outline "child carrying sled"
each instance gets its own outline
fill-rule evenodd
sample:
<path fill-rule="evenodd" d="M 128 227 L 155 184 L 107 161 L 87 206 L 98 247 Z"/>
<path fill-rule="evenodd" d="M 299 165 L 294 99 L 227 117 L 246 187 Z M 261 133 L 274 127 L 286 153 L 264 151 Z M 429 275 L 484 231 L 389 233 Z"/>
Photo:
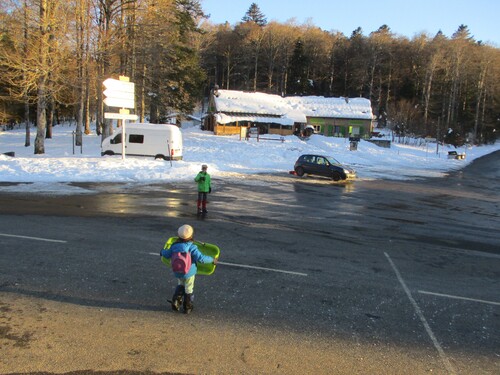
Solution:
<path fill-rule="evenodd" d="M 179 311 L 182 304 L 185 313 L 189 314 L 193 308 L 194 292 L 194 283 L 197 270 L 196 263 L 210 263 L 217 264 L 217 259 L 203 254 L 199 250 L 197 246 L 193 243 L 193 235 L 194 231 L 192 227 L 186 224 L 181 226 L 178 230 L 178 240 L 172 244 L 168 250 L 162 249 L 160 255 L 168 259 L 170 258 L 173 272 L 178 281 L 171 303 L 173 311 Z"/>

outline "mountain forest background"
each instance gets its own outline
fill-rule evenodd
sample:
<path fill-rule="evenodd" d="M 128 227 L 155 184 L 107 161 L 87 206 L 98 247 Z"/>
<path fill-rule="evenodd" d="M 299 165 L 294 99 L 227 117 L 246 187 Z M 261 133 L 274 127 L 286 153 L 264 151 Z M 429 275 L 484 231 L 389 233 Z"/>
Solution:
<path fill-rule="evenodd" d="M 0 5 L 0 124 L 24 124 L 26 131 L 25 146 L 30 146 L 30 127 L 36 125 L 35 154 L 44 154 L 44 139 L 51 137 L 52 126 L 64 120 L 76 120 L 76 145 L 81 144 L 83 135 L 91 132 L 90 122 L 96 121 L 96 131 L 104 138 L 112 133 L 110 121 L 104 119 L 104 112 L 113 110 L 104 108 L 102 82 L 107 78 L 123 75 L 135 83 L 136 113 L 142 122 L 147 116 L 151 122 L 159 122 L 172 113 L 189 114 L 202 109 L 212 88 L 263 92 L 285 96 L 310 95 L 333 97 L 362 97 L 370 99 L 379 127 L 389 127 L 399 134 L 436 138 L 453 144 L 494 142 L 500 130 L 500 49 L 476 40 L 466 25 L 458 25 L 455 33 L 449 37 L 440 32 L 435 35 L 417 34 L 411 38 L 397 35 L 385 24 L 367 34 L 359 27 L 349 35 L 334 31 L 325 31 L 311 24 L 268 22 L 256 3 L 252 3 L 238 24 L 212 24 L 202 8 L 202 2 L 193 0 L 3 0 Z"/>

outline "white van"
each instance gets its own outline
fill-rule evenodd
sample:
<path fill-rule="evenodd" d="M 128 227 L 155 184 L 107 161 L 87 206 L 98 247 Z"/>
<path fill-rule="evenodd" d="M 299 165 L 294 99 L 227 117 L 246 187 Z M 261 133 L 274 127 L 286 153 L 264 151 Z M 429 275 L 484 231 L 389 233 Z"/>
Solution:
<path fill-rule="evenodd" d="M 129 123 L 125 127 L 127 141 L 125 145 L 125 154 L 132 156 L 151 156 L 156 159 L 161 158 L 168 160 L 182 160 L 182 134 L 180 130 L 176 125 L 160 124 L 138 123 Z M 105 138 L 101 145 L 101 155 L 122 155 L 122 129 L 120 126 L 112 136 Z"/>

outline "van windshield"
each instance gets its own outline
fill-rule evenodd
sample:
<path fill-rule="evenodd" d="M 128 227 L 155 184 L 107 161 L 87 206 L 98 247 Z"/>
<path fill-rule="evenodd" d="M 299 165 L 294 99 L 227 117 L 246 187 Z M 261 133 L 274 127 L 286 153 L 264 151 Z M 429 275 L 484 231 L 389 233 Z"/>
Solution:
<path fill-rule="evenodd" d="M 110 142 L 112 144 L 118 144 L 122 143 L 122 134 L 120 133 L 118 134 L 113 138 L 112 139 Z"/>

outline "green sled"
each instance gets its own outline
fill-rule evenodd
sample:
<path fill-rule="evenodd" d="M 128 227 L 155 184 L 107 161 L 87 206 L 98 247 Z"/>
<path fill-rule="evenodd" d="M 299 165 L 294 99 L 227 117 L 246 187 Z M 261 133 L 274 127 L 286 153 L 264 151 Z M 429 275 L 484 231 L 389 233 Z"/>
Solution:
<path fill-rule="evenodd" d="M 220 250 L 218 246 L 212 244 L 196 241 L 192 241 L 198 248 L 202 254 L 210 256 L 215 258 L 219 258 Z M 197 263 L 197 274 L 204 275 L 211 275 L 215 270 L 216 266 L 215 264 Z M 172 244 L 178 240 L 178 237 L 170 237 L 165 244 L 164 247 L 165 250 L 169 249 Z M 170 267 L 171 265 L 171 260 L 166 258 L 162 256 L 161 259 L 163 263 Z"/>

